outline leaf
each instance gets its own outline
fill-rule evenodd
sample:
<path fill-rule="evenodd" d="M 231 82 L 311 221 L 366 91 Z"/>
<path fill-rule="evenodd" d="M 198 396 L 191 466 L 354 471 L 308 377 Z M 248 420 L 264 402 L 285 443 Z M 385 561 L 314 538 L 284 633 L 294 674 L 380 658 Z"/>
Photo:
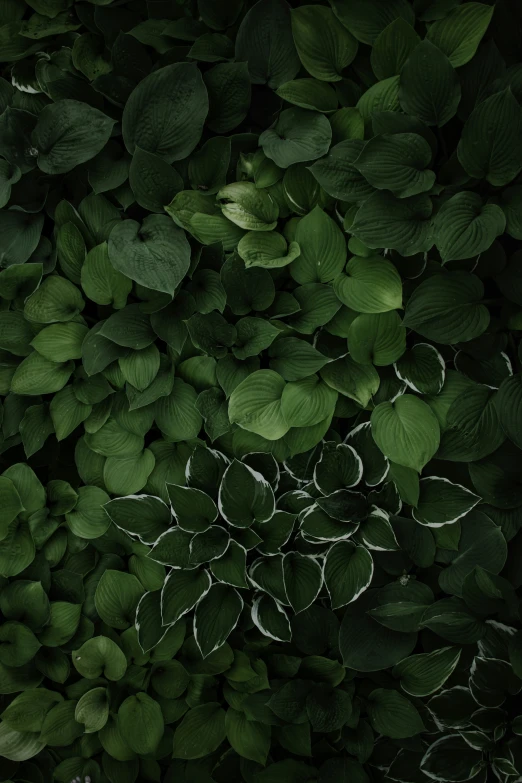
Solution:
<path fill-rule="evenodd" d="M 473 257 L 487 250 L 493 243 L 496 238 L 504 232 L 506 224 L 505 217 L 500 207 L 494 204 L 488 204 L 484 205 L 479 195 L 474 193 L 465 191 L 455 195 L 445 202 L 435 217 L 434 224 L 436 245 L 440 253 L 443 262 Z"/>
<path fill-rule="evenodd" d="M 405 113 L 416 116 L 427 125 L 444 126 L 456 113 L 461 97 L 461 89 L 458 76 L 447 56 L 429 40 L 425 39 L 419 43 L 410 55 L 403 67 L 400 76 L 399 98 L 401 107 Z"/>
<path fill-rule="evenodd" d="M 420 523 L 435 528 L 454 523 L 468 513 L 480 502 L 481 498 L 459 484 L 455 484 L 444 478 L 428 477 L 420 480 L 420 493 L 418 502 L 412 512 L 413 517 Z"/>
<path fill-rule="evenodd" d="M 176 193 L 183 190 L 183 180 L 173 167 L 166 166 L 163 158 L 136 145 L 129 170 L 129 184 L 139 205 L 151 212 L 163 213 L 164 205 L 170 204 Z"/>
<path fill-rule="evenodd" d="M 305 109 L 315 110 L 320 112 L 329 113 L 335 111 L 338 106 L 337 97 L 334 90 L 327 84 L 318 80 L 307 78 L 297 79 L 285 83 L 278 88 L 277 95 L 287 102 Z"/>
<path fill-rule="evenodd" d="M 109 236 L 108 249 L 110 262 L 116 270 L 146 287 L 173 295 L 188 269 L 190 261 L 190 248 L 183 232 L 168 217 L 160 215 L 148 215 L 141 225 L 134 220 L 127 220 L 115 225 Z"/>
<path fill-rule="evenodd" d="M 217 750 L 226 737 L 226 713 L 217 702 L 209 702 L 190 709 L 176 729 L 174 735 L 173 758 L 194 759 L 202 758 Z"/>
<path fill-rule="evenodd" d="M 265 766 L 270 747 L 271 730 L 269 726 L 259 722 L 247 719 L 245 714 L 233 708 L 229 708 L 226 713 L 225 723 L 227 739 L 234 750 L 242 757 L 261 764 Z"/>
<path fill-rule="evenodd" d="M 367 590 L 355 601 L 349 604 L 342 621 L 339 638 L 339 646 L 344 665 L 361 672 L 379 671 L 388 667 L 393 666 L 412 652 L 416 644 L 417 634 L 413 632 L 401 632 L 389 629 L 378 623 L 367 611 L 379 607 L 378 590 Z"/>
<path fill-rule="evenodd" d="M 265 523 L 273 516 L 275 505 L 274 496 L 271 486 L 259 472 L 242 462 L 233 460 L 225 471 L 220 485 L 218 503 L 220 513 L 228 523 L 236 527 L 243 528 L 249 527 L 255 522 Z"/>
<path fill-rule="evenodd" d="M 194 616 L 194 637 L 204 659 L 224 644 L 236 625 L 243 607 L 243 600 L 237 591 L 228 585 L 215 583 L 201 599 L 197 604 Z"/>
<path fill-rule="evenodd" d="M 318 371 L 328 363 L 329 359 L 304 340 L 293 337 L 280 338 L 272 344 L 269 350 L 270 362 L 270 367 L 287 381 L 296 381 L 309 376 Z"/>
<path fill-rule="evenodd" d="M 331 4 L 336 15 L 347 29 L 361 42 L 372 45 L 379 34 L 384 29 L 395 19 L 400 17 L 413 24 L 414 19 L 412 7 L 403 0 L 393 0 L 389 3 L 384 0 L 375 0 L 369 5 L 362 0 L 357 0 L 349 5 L 344 4 L 339 0 L 331 0 Z"/>
<path fill-rule="evenodd" d="M 340 230 L 335 223 L 320 207 L 316 206 L 311 212 L 300 220 L 296 231 L 295 240 L 302 249 L 299 257 L 294 260 L 290 269 L 292 277 L 301 284 L 318 282 L 322 283 L 331 282 L 342 270 L 346 261 L 346 242 Z"/>
<path fill-rule="evenodd" d="M 125 739 L 125 743 L 135 752 L 144 755 L 155 752 L 163 735 L 164 727 L 164 721 L 160 705 L 150 696 L 142 691 L 137 694 L 127 697 L 120 706 L 118 710 L 118 725 Z"/>
<path fill-rule="evenodd" d="M 357 599 L 361 593 L 369 587 L 373 574 L 373 562 L 370 554 L 364 547 L 355 545 L 349 541 L 340 541 L 329 549 L 324 562 L 324 581 L 330 597 L 333 610 L 338 609 Z"/>
<path fill-rule="evenodd" d="M 216 198 L 224 216 L 241 228 L 251 231 L 270 231 L 276 227 L 279 210 L 277 204 L 266 191 L 256 188 L 253 183 L 245 181 L 226 185 L 218 191 Z"/>
<path fill-rule="evenodd" d="M 425 730 L 421 717 L 412 703 L 396 691 L 380 688 L 370 692 L 368 703 L 368 712 L 372 726 L 380 734 L 394 738 L 405 738 L 414 736 Z"/>
<path fill-rule="evenodd" d="M 9 477 L 0 476 L 0 504 L 2 508 L 2 516 L 0 528 L 0 539 L 5 538 L 8 532 L 9 526 L 11 523 L 24 508 L 22 504 L 20 496 L 14 484 Z"/>
<path fill-rule="evenodd" d="M 286 168 L 295 163 L 314 160 L 321 157 L 327 153 L 331 142 L 332 134 L 331 126 L 325 116 L 319 113 L 300 108 L 290 108 L 281 112 L 274 126 L 264 131 L 259 138 L 259 142 L 266 156 L 272 160 L 281 168 Z"/>
<path fill-rule="evenodd" d="M 156 70 L 144 78 L 133 91 L 125 105 L 122 122 L 122 131 L 125 145 L 130 154 L 134 154 L 136 147 L 163 158 L 168 163 L 183 159 L 193 151 L 201 137 L 204 122 L 209 108 L 207 92 L 200 72 L 195 64 L 185 63 L 175 63 Z"/>
<path fill-rule="evenodd" d="M 312 375 L 306 378 L 286 384 L 281 397 L 281 412 L 289 427 L 310 427 L 333 416 L 337 399 L 337 392 L 324 382 L 316 375 Z"/>
<path fill-rule="evenodd" d="M 321 589 L 323 578 L 320 566 L 314 558 L 295 552 L 288 552 L 283 559 L 283 568 L 284 588 L 289 602 L 293 610 L 297 613 L 305 610 L 312 604 Z"/>
<path fill-rule="evenodd" d="M 271 370 L 260 370 L 252 373 L 235 388 L 230 397 L 229 404 L 229 418 L 232 423 L 236 423 L 241 427 L 270 440 L 276 440 L 284 435 L 290 428 L 283 416 L 281 408 L 281 397 L 285 386 L 285 382 L 278 373 Z"/>
<path fill-rule="evenodd" d="M 233 63 L 221 63 L 206 71 L 203 76 L 208 93 L 209 103 L 209 110 L 206 123 L 209 128 L 216 133 L 227 133 L 241 123 L 247 114 L 250 103 L 251 93 L 251 86 L 247 62 L 235 62 Z"/>
<path fill-rule="evenodd" d="M 364 147 L 364 143 L 361 138 L 355 137 L 338 143 L 331 147 L 327 155 L 314 163 L 308 168 L 322 188 L 332 197 L 352 202 L 362 201 L 373 193 L 373 189 L 359 171 L 354 164 Z M 335 126 L 332 122 L 333 133 L 335 133 Z"/>
<path fill-rule="evenodd" d="M 130 497 L 116 498 L 104 504 L 104 510 L 115 525 L 130 535 L 138 537 L 143 544 L 154 544 L 160 536 L 167 531 L 171 521 L 171 512 L 167 505 L 160 499 L 149 495 L 135 495 Z"/>
<path fill-rule="evenodd" d="M 427 343 L 417 343 L 396 362 L 395 369 L 399 379 L 415 392 L 420 394 L 437 395 L 443 387 L 446 375 L 445 361 L 435 347 Z"/>
<path fill-rule="evenodd" d="M 250 231 L 241 238 L 237 247 L 237 252 L 244 262 L 246 268 L 259 267 L 267 269 L 274 269 L 286 266 L 300 255 L 300 248 L 296 242 L 291 242 L 289 246 L 282 235 L 274 231 L 268 231 L 261 234 L 257 231 Z"/>
<path fill-rule="evenodd" d="M 461 520 L 461 535 L 457 552 L 451 552 L 448 564 L 439 577 L 439 584 L 446 593 L 454 595 L 461 595 L 463 583 L 468 574 L 477 566 L 481 566 L 493 574 L 500 573 L 505 563 L 507 555 L 507 545 L 501 530 L 487 515 L 480 511 L 474 510 Z"/>
<path fill-rule="evenodd" d="M 2 756 L 10 761 L 17 762 L 22 762 L 34 757 L 45 747 L 45 742 L 42 741 L 37 733 L 23 731 L 19 732 L 9 727 L 5 720 L 0 726 L 0 752 Z"/>
<path fill-rule="evenodd" d="M 301 63 L 312 76 L 323 81 L 334 82 L 342 80 L 342 72 L 354 59 L 357 53 L 358 45 L 356 40 L 351 34 L 336 18 L 330 9 L 320 6 L 306 5 L 300 8 L 293 9 L 291 16 L 293 38 Z"/>
<path fill-rule="evenodd" d="M 70 171 L 76 166 L 89 160 L 99 153 L 110 137 L 115 121 L 97 109 L 79 101 L 65 99 L 45 106 L 39 114 L 35 128 L 32 134 L 32 143 L 37 151 L 39 169 L 48 174 L 62 174 Z"/>
<path fill-rule="evenodd" d="M 294 78 L 299 69 L 299 62 L 292 38 L 290 15 L 290 6 L 283 0 L 259 0 L 245 15 L 237 33 L 235 52 L 236 61 L 247 62 L 252 84 L 266 84 L 273 89 Z"/>
<path fill-rule="evenodd" d="M 479 3 L 472 2 L 451 10 L 449 14 L 430 25 L 427 34 L 427 39 L 445 53 L 454 67 L 459 67 L 470 61 L 475 54 L 478 46 L 486 31 L 493 16 L 494 7 Z"/>
<path fill-rule="evenodd" d="M 429 746 L 422 759 L 420 769 L 435 780 L 454 781 L 463 781 L 468 780 L 479 772 L 483 764 L 483 752 L 471 746 L 458 734 L 452 734 L 440 738 Z"/>
<path fill-rule="evenodd" d="M 144 592 L 143 588 L 137 578 L 131 574 L 109 569 L 105 571 L 97 585 L 94 600 L 97 612 L 102 620 L 112 628 L 123 629 L 127 628 L 134 623 L 136 607 Z"/>
<path fill-rule="evenodd" d="M 410 23 L 400 16 L 389 23 L 379 34 L 375 40 L 371 52 L 371 66 L 378 79 L 382 80 L 399 74 L 408 58 L 420 41 L 419 37 Z"/>
<path fill-rule="evenodd" d="M 522 111 L 511 90 L 507 88 L 488 97 L 476 106 L 465 123 L 457 150 L 459 162 L 469 176 L 476 178 L 484 178 L 494 186 L 502 186 L 508 184 L 522 170 L 522 156 L 520 152 L 520 141 L 522 133 Z"/>
<path fill-rule="evenodd" d="M 383 454 L 395 463 L 420 471 L 432 457 L 438 448 L 440 437 L 440 431 L 438 421 L 427 404 L 412 395 L 406 394 L 396 399 L 393 403 L 389 402 L 380 403 L 372 412 L 371 421 L 372 436 Z"/>
<path fill-rule="evenodd" d="M 61 363 L 50 361 L 34 351 L 18 366 L 12 378 L 10 388 L 11 392 L 21 395 L 27 395 L 50 394 L 61 390 L 69 379 L 74 369 L 73 361 Z"/>
<path fill-rule="evenodd" d="M 331 362 L 321 370 L 321 376 L 325 382 L 340 393 L 366 407 L 369 401 L 379 388 L 380 382 L 379 376 L 373 365 L 363 365 L 359 364 L 349 357 L 346 356 Z"/>
<path fill-rule="evenodd" d="M 346 267 L 346 273 L 336 278 L 333 285 L 337 295 L 344 305 L 360 313 L 380 313 L 394 310 L 402 306 L 402 283 L 396 269 L 393 264 L 380 256 L 366 257 L 352 256 Z"/>
<path fill-rule="evenodd" d="M 451 272 L 446 274 L 433 276 L 423 281 L 415 290 L 407 303 L 403 325 L 414 330 L 426 338 L 447 345 L 458 342 L 465 342 L 476 338 L 487 329 L 490 317 L 488 309 L 480 303 L 484 290 L 483 285 L 479 278 L 467 272 Z"/>
<path fill-rule="evenodd" d="M 386 191 L 376 191 L 360 207 L 351 226 L 351 233 L 371 248 L 391 248 L 397 250 L 402 256 L 410 256 L 420 252 L 427 252 L 433 245 L 432 228 L 431 224 L 432 204 L 430 198 L 425 194 L 399 199 Z"/>
<path fill-rule="evenodd" d="M 450 647 L 444 647 L 431 652 L 409 656 L 394 666 L 393 671 L 393 676 L 399 679 L 402 689 L 411 696 L 422 697 L 430 695 L 442 687 L 452 673 L 459 662 L 462 649 Z"/>
<path fill-rule="evenodd" d="M 93 733 L 103 728 L 107 721 L 109 713 L 109 704 L 107 698 L 107 692 L 105 688 L 94 688 L 83 695 L 78 702 L 75 712 L 75 720 L 79 723 L 85 724 L 85 733 Z"/>
<path fill-rule="evenodd" d="M 162 591 L 161 610 L 164 625 L 171 625 L 195 606 L 202 596 L 206 594 L 210 588 L 211 580 L 207 571 L 195 569 L 186 571 L 173 569 L 167 577 Z"/>
<path fill-rule="evenodd" d="M 506 435 L 520 448 L 522 444 L 522 439 L 520 435 L 520 421 L 522 414 L 522 375 L 518 373 L 505 379 L 500 386 L 498 393 L 495 397 L 495 407 L 499 418 L 500 424 Z"/>
<path fill-rule="evenodd" d="M 271 639 L 278 641 L 290 641 L 292 635 L 290 623 L 283 607 L 270 595 L 263 594 L 254 599 L 252 606 L 252 620 L 261 633 Z"/>
<path fill-rule="evenodd" d="M 431 189 L 435 182 L 435 172 L 428 170 L 432 157 L 432 152 L 430 146 L 424 138 L 414 133 L 397 133 L 392 135 L 386 134 L 378 135 L 366 143 L 354 165 L 374 188 L 391 190 L 395 196 L 402 198 L 413 196 Z"/>

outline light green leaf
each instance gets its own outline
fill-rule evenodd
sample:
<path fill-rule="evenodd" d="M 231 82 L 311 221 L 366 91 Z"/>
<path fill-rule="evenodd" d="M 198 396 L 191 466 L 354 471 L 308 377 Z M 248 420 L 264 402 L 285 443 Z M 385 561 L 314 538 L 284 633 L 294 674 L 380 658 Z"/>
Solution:
<path fill-rule="evenodd" d="M 337 392 L 324 382 L 316 375 L 311 375 L 303 379 L 287 383 L 281 397 L 281 411 L 284 418 L 290 427 L 307 427 L 315 425 L 333 415 L 337 398 Z"/>
<path fill-rule="evenodd" d="M 72 655 L 73 664 L 82 677 L 89 679 L 96 679 L 102 676 L 111 681 L 116 681 L 122 678 L 127 668 L 127 662 L 124 654 L 118 645 L 110 638 L 103 636 L 96 636 L 86 641 L 78 650 L 73 650 Z"/>
<path fill-rule="evenodd" d="M 380 383 L 380 378 L 372 364 L 362 365 L 356 362 L 347 355 L 326 365 L 321 371 L 321 376 L 328 385 L 342 394 L 358 403 L 363 407 L 367 406 L 371 398 L 378 390 Z"/>
<path fill-rule="evenodd" d="M 382 313 L 402 307 L 402 282 L 395 266 L 389 261 L 377 255 L 368 257 L 352 256 L 346 267 L 346 274 L 342 274 L 334 280 L 333 286 L 337 295 L 344 305 L 360 313 Z"/>
<path fill-rule="evenodd" d="M 341 231 L 332 218 L 327 215 L 320 207 L 316 207 L 298 222 L 295 239 L 301 249 L 299 257 L 293 261 L 290 270 L 292 276 L 299 284 L 314 283 L 327 283 L 334 279 L 342 270 L 346 261 L 347 252 L 346 241 Z"/>
<path fill-rule="evenodd" d="M 224 216 L 241 228 L 251 231 L 270 231 L 276 227 L 279 213 L 278 205 L 266 191 L 259 189 L 252 182 L 244 181 L 226 185 L 218 191 L 216 198 Z"/>
<path fill-rule="evenodd" d="M 362 314 L 353 320 L 348 330 L 347 336 L 350 355 L 353 360 L 361 364 L 373 364 L 377 366 L 385 366 L 390 365 L 397 361 L 406 349 L 406 330 L 397 312 L 392 311 L 383 313 Z"/>
<path fill-rule="evenodd" d="M 399 397 L 393 402 L 384 402 L 379 404 L 372 413 L 371 420 L 372 435 L 379 448 L 386 457 L 396 463 L 420 471 L 433 456 L 439 447 L 440 431 L 438 421 L 428 405 L 412 395 L 406 394 Z"/>
<path fill-rule="evenodd" d="M 242 428 L 260 435 L 269 440 L 276 440 L 284 435 L 289 430 L 290 426 L 284 418 L 281 408 L 281 398 L 286 383 L 280 375 L 272 370 L 260 370 L 252 373 L 233 390 L 229 402 L 229 418 L 232 423 L 236 423 Z"/>
<path fill-rule="evenodd" d="M 296 242 L 292 242 L 288 246 L 285 238 L 277 232 L 271 231 L 260 233 L 256 231 L 250 231 L 241 238 L 237 246 L 237 251 L 240 257 L 244 260 L 246 268 L 259 267 L 270 269 L 280 268 L 289 264 L 300 255 L 300 248 Z"/>

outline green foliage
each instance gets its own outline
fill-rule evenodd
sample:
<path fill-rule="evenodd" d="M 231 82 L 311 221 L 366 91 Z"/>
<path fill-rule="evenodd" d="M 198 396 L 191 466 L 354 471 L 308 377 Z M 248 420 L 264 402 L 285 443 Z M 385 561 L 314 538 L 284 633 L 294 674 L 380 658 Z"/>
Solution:
<path fill-rule="evenodd" d="M 522 159 L 521 13 L 517 3 L 461 0 L 0 0 L 0 773 L 5 783 L 230 783 L 336 783 L 427 783 L 431 780 L 514 783 L 522 777 L 521 483 L 522 447 Z"/>

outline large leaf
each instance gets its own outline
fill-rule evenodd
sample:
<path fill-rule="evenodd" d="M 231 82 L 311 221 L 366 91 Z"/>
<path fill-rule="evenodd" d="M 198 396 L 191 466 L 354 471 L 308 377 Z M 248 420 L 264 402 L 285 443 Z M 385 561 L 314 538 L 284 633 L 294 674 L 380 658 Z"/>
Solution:
<path fill-rule="evenodd" d="M 435 181 L 435 173 L 428 169 L 432 156 L 431 148 L 427 142 L 422 136 L 412 133 L 398 133 L 391 135 L 385 134 L 376 136 L 365 145 L 354 165 L 364 176 L 373 187 L 392 191 L 397 196 L 401 198 L 413 196 L 431 189 Z"/>
<path fill-rule="evenodd" d="M 494 7 L 481 3 L 471 2 L 455 8 L 446 16 L 430 25 L 427 36 L 429 40 L 445 53 L 454 67 L 465 65 L 474 55 L 480 42 L 486 31 L 493 15 Z"/>
<path fill-rule="evenodd" d="M 449 59 L 436 45 L 425 39 L 413 50 L 401 71 L 399 96 L 402 109 L 407 113 L 417 117 L 428 125 L 444 126 L 456 114 L 461 96 L 461 89 L 458 77 Z"/>
<path fill-rule="evenodd" d="M 455 195 L 445 202 L 437 214 L 434 221 L 435 241 L 443 262 L 474 257 L 487 250 L 498 236 L 504 232 L 506 224 L 505 216 L 501 208 L 494 204 L 483 204 L 482 200 L 479 195 L 468 191 L 464 191 Z"/>
<path fill-rule="evenodd" d="M 312 76 L 323 81 L 340 81 L 342 77 L 342 71 L 354 60 L 358 47 L 357 41 L 351 34 L 337 19 L 330 9 L 315 5 L 306 5 L 292 10 L 292 31 L 295 45 L 300 59 L 303 65 Z"/>
<path fill-rule="evenodd" d="M 406 394 L 399 397 L 393 402 L 382 402 L 372 411 L 371 424 L 373 438 L 385 456 L 397 464 L 420 471 L 436 452 L 440 442 L 440 429 L 437 419 L 427 404 L 413 395 Z"/>
<path fill-rule="evenodd" d="M 351 233 L 371 248 L 393 248 L 406 257 L 427 251 L 433 246 L 432 226 L 431 222 L 432 206 L 431 199 L 425 194 L 399 199 L 387 191 L 377 191 L 360 206 L 350 229 Z"/>
<path fill-rule="evenodd" d="M 122 123 L 123 137 L 128 151 L 133 154 L 137 147 L 162 157 L 169 163 L 184 158 L 191 153 L 199 141 L 209 106 L 207 92 L 200 72 L 195 64 L 183 63 L 175 63 L 155 71 L 142 80 L 132 93 L 125 106 Z"/>

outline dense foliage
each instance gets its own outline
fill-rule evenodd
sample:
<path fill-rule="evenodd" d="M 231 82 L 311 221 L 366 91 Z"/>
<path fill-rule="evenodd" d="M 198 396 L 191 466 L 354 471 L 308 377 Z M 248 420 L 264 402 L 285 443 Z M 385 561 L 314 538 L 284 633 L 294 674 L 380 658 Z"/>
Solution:
<path fill-rule="evenodd" d="M 522 637 L 519 592 L 522 585 L 522 249 L 522 9 L 514 0 L 331 0 L 323 3 L 273 0 L 0 0 L 0 488 L 0 781 L 35 783 L 90 778 L 92 783 L 229 783 L 334 783 L 427 783 L 431 780 L 515 783 L 522 778 Z"/>

